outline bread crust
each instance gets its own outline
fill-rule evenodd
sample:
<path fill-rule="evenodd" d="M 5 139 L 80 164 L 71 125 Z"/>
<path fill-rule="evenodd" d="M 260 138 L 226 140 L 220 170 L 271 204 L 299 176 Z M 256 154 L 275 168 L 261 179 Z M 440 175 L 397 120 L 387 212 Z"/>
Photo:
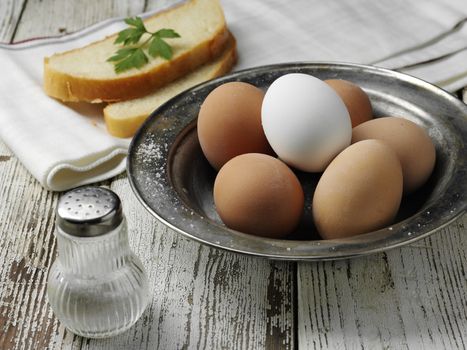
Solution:
<path fill-rule="evenodd" d="M 95 79 L 71 75 L 54 69 L 50 64 L 50 57 L 44 58 L 44 77 L 43 86 L 46 93 L 50 96 L 66 102 L 84 101 L 93 103 L 112 102 L 131 99 L 143 96 L 173 81 L 218 56 L 223 50 L 229 37 L 229 33 L 225 24 L 208 40 L 201 42 L 189 51 L 155 66 L 150 71 L 138 72 L 129 76 L 106 79 Z M 56 56 L 66 54 L 81 49 L 75 49 L 64 53 L 56 54 Z M 177 10 L 179 5 L 164 12 Z M 114 36 L 103 39 L 108 40 Z M 158 16 L 163 13 L 154 15 Z"/>
<path fill-rule="evenodd" d="M 109 133 L 114 136 L 122 138 L 132 137 L 138 129 L 147 118 L 151 112 L 142 114 L 136 114 L 126 117 L 128 118 L 115 117 L 111 114 L 111 110 L 109 107 L 113 105 L 108 105 L 103 111 L 105 122 Z M 223 75 L 230 71 L 235 64 L 237 60 L 236 42 L 234 37 L 230 34 L 227 46 L 223 55 L 225 54 L 220 65 L 210 76 L 206 77 L 206 81 Z M 156 109 L 159 106 L 155 106 Z"/>

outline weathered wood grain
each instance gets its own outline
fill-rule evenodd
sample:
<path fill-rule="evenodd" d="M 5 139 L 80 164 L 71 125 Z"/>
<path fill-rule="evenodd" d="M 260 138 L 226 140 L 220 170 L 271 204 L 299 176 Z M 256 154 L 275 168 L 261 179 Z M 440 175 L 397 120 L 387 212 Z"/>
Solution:
<path fill-rule="evenodd" d="M 27 0 L 2 0 L 0 3 L 0 42 L 9 42 L 14 38 L 16 28 L 26 4 Z"/>
<path fill-rule="evenodd" d="M 58 35 L 75 31 L 108 18 L 116 16 L 128 16 L 140 12 L 144 6 L 144 1 L 135 1 L 127 0 L 123 1 L 103 0 L 88 0 L 72 1 L 68 0 L 64 1 L 56 0 L 49 1 L 35 0 L 28 0 L 23 12 L 20 25 L 18 27 L 14 40 L 16 41 L 33 37 Z"/>
<path fill-rule="evenodd" d="M 54 328 L 52 314 L 45 301 L 45 293 L 47 269 L 54 254 L 54 244 L 51 220 L 53 208 L 56 203 L 57 195 L 44 191 L 36 181 L 35 182 L 14 156 L 1 152 L 3 159 L 0 163 L 0 231 L 1 235 L 0 248 L 0 349 L 21 348 L 45 348 L 51 338 Z"/>
<path fill-rule="evenodd" d="M 465 272 L 467 270 L 465 225 L 467 224 L 467 214 L 464 217 L 431 237 L 402 248 L 371 256 L 357 259 L 313 264 L 302 263 L 298 264 L 298 327 L 299 348 L 318 349 L 465 349 L 467 345 L 467 284 Z"/>
<path fill-rule="evenodd" d="M 73 32 L 80 29 L 103 20 L 114 17 L 127 16 L 132 16 L 145 11 L 161 9 L 175 2 L 175 0 L 125 0 L 121 1 L 109 0 L 82 0 L 78 1 L 66 0 L 49 0 L 45 1 L 41 0 L 28 0 L 27 4 L 24 9 L 23 14 L 14 39 L 15 41 L 27 38 L 38 36 L 56 35 Z"/>

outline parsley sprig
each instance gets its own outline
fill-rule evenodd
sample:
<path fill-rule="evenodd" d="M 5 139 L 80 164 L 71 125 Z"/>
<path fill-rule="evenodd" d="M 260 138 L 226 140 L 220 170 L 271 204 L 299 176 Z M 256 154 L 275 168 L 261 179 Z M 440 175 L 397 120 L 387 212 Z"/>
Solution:
<path fill-rule="evenodd" d="M 120 49 L 111 57 L 107 61 L 113 63 L 115 72 L 120 73 L 133 68 L 140 68 L 150 61 L 144 50 L 147 46 L 147 52 L 151 57 L 155 57 L 159 56 L 167 60 L 171 59 L 173 54 L 172 47 L 163 39 L 170 38 L 178 38 L 181 36 L 172 29 L 161 29 L 155 32 L 149 32 L 140 17 L 126 18 L 125 21 L 130 27 L 119 32 L 114 44 L 121 44 L 126 47 Z M 149 34 L 149 37 L 141 43 L 138 42 L 144 34 Z"/>

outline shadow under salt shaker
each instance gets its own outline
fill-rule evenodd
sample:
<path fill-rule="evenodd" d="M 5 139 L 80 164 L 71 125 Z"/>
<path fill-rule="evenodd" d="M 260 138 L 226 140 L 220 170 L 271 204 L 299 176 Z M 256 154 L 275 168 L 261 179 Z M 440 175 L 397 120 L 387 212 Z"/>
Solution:
<path fill-rule="evenodd" d="M 136 322 L 144 311 L 149 301 L 149 291 L 147 277 L 142 263 L 130 249 L 128 241 L 127 225 L 123 214 L 120 200 L 114 192 L 105 188 L 88 186 L 69 191 L 60 198 L 57 210 L 55 233 L 58 247 L 58 257 L 52 266 L 49 274 L 47 291 L 49 302 L 57 317 L 66 328 L 77 335 L 92 338 L 110 337 L 128 329 Z"/>

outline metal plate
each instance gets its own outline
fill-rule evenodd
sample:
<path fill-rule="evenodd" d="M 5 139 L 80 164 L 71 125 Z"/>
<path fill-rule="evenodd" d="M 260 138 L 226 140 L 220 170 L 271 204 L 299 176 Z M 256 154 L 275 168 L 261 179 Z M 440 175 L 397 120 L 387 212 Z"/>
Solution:
<path fill-rule="evenodd" d="M 373 253 L 404 245 L 427 236 L 451 222 L 466 210 L 467 168 L 466 164 L 467 106 L 447 92 L 414 77 L 383 69 L 367 66 L 347 64 L 312 63 L 294 63 L 259 67 L 238 72 L 200 85 L 180 94 L 163 105 L 152 114 L 136 134 L 130 146 L 127 170 L 131 185 L 137 197 L 148 211 L 171 228 L 193 239 L 212 246 L 250 255 L 289 260 L 320 260 L 344 258 Z M 364 89 L 370 97 L 375 116 L 399 116 L 412 120 L 426 129 L 435 144 L 437 155 L 435 170 L 425 186 L 412 195 L 404 198 L 395 223 L 391 226 L 377 231 L 345 239 L 333 240 L 320 240 L 312 223 L 310 212 L 311 198 L 320 175 L 296 172 L 305 190 L 306 204 L 302 222 L 296 232 L 287 239 L 269 239 L 241 233 L 227 228 L 223 225 L 215 211 L 212 194 L 215 172 L 209 165 L 201 151 L 196 132 L 196 120 L 200 105 L 210 91 L 221 84 L 231 81 L 245 81 L 265 89 L 278 77 L 291 72 L 307 73 L 322 79 L 338 78 L 352 81 Z"/>

